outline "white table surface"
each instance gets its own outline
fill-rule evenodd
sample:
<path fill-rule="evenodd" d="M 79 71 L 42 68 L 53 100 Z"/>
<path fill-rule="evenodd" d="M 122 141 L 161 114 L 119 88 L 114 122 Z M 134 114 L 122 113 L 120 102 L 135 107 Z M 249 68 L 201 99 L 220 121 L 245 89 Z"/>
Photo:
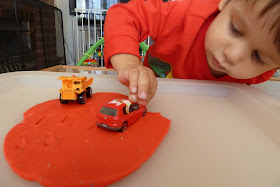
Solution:
<path fill-rule="evenodd" d="M 176 186 L 199 187 L 280 187 L 280 181 L 280 107 L 279 92 L 274 93 L 274 88 L 270 88 L 269 83 L 261 85 L 260 89 L 265 89 L 267 94 L 251 86 L 228 83 L 205 81 L 160 79 L 157 94 L 147 107 L 150 112 L 160 112 L 165 117 L 171 119 L 171 126 L 168 133 L 153 155 L 137 170 L 125 178 L 111 185 L 115 187 L 155 187 L 159 186 L 164 187 Z M 47 100 L 58 98 L 61 81 L 57 80 L 60 75 L 70 76 L 74 73 L 44 72 L 14 72 L 0 75 L 0 143 L 0 151 L 3 150 L 3 143 L 5 136 L 11 128 L 23 120 L 22 114 L 32 106 Z M 0 187 L 33 187 L 41 186 L 37 183 L 25 181 L 16 175 L 9 167 L 2 151 L 0 155 Z M 116 92 L 128 95 L 127 89 L 118 82 L 115 75 L 87 75 L 94 78 L 92 87 L 94 92 Z M 274 95 L 277 99 L 269 95 Z"/>

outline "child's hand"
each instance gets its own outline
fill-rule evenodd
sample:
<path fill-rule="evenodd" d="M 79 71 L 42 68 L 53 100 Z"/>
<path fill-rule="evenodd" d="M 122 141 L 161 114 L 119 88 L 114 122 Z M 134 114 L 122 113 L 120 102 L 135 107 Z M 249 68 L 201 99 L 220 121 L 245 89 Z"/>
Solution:
<path fill-rule="evenodd" d="M 117 72 L 119 81 L 124 85 L 125 85 L 129 88 L 130 94 L 129 99 L 134 102 L 137 102 L 142 105 L 146 105 L 154 96 L 156 92 L 157 86 L 157 81 L 155 76 L 152 70 L 149 68 L 141 65 L 140 60 L 136 56 L 128 54 L 119 54 L 112 56 L 110 60 L 114 68 Z"/>

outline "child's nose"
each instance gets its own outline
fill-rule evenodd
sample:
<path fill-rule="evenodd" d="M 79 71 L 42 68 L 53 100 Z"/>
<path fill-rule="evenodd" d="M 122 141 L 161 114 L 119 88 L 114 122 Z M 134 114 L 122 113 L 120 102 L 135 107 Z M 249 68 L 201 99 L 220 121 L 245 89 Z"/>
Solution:
<path fill-rule="evenodd" d="M 235 64 L 241 63 L 241 62 L 245 60 L 246 56 L 246 54 L 248 50 L 246 46 L 247 45 L 237 44 L 235 45 L 231 45 L 227 46 L 224 50 L 224 54 L 226 59 L 228 63 Z"/>

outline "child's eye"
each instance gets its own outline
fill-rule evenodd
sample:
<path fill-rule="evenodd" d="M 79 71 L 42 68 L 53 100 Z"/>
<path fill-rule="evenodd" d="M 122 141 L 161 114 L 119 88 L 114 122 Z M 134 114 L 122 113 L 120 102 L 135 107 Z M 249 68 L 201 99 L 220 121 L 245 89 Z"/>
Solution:
<path fill-rule="evenodd" d="M 230 27 L 231 31 L 234 35 L 241 36 L 243 35 L 239 29 L 234 25 L 232 21 L 230 23 Z"/>
<path fill-rule="evenodd" d="M 258 61 L 256 62 L 263 63 L 264 63 L 259 54 L 258 51 L 253 51 L 253 55 L 252 53 L 253 57 L 254 58 Z"/>

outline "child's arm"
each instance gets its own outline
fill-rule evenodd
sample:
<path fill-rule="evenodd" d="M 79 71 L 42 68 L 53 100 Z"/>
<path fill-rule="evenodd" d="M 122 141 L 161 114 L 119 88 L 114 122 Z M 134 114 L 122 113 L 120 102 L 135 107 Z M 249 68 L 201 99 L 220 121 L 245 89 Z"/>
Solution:
<path fill-rule="evenodd" d="M 139 104 L 145 104 L 153 98 L 157 88 L 157 81 L 153 72 L 149 68 L 141 66 L 139 52 L 139 43 L 146 39 L 149 35 L 155 42 L 169 39 L 177 32 L 181 32 L 180 25 L 182 25 L 181 21 L 183 20 L 184 14 L 178 14 L 178 9 L 182 9 L 181 12 L 185 11 L 192 1 L 165 2 L 162 0 L 132 0 L 127 3 L 120 3 L 110 8 L 106 16 L 104 32 L 105 44 L 104 54 L 106 67 L 113 67 L 117 71 L 120 82 L 128 87 L 131 93 L 130 100 L 139 102 Z"/>
<path fill-rule="evenodd" d="M 129 99 L 134 102 L 138 101 L 139 104 L 145 105 L 152 99 L 155 94 L 157 87 L 157 81 L 153 72 L 150 68 L 141 65 L 140 61 L 138 57 L 130 54 L 117 54 L 111 57 L 111 62 L 113 66 L 113 68 L 117 71 L 119 80 L 122 84 L 127 86 L 129 88 L 130 94 Z"/>
<path fill-rule="evenodd" d="M 146 0 L 132 0 L 128 3 L 121 3 L 111 8 L 106 15 L 105 28 L 105 53 L 104 51 L 106 67 L 110 67 L 112 65 L 117 72 L 119 81 L 128 87 L 130 92 L 129 100 L 146 105 L 154 96 L 157 88 L 157 81 L 155 76 L 151 69 L 141 65 L 139 51 L 139 43 L 149 36 L 156 40 L 159 29 L 161 13 L 163 7 L 162 0 L 144 1 Z"/>

